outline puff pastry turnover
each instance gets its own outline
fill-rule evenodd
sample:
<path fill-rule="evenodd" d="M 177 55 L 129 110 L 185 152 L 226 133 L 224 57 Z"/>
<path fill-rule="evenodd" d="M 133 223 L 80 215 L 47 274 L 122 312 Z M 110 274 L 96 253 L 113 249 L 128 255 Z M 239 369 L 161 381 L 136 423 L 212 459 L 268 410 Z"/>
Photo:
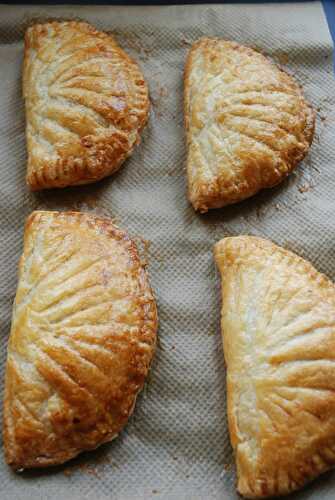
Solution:
<path fill-rule="evenodd" d="M 211 208 L 217 208 L 240 201 L 251 196 L 263 188 L 269 188 L 283 180 L 306 154 L 312 141 L 314 129 L 314 112 L 303 96 L 300 88 L 291 77 L 255 50 L 226 40 L 204 38 L 195 43 L 189 53 L 186 64 L 184 100 L 188 150 L 187 167 L 189 198 L 195 209 L 204 212 Z"/>
<path fill-rule="evenodd" d="M 268 241 L 256 237 L 242 236 L 222 239 L 215 247 L 215 258 L 222 275 L 222 328 L 224 351 L 227 368 L 227 391 L 229 428 L 232 445 L 235 451 L 238 477 L 238 491 L 247 498 L 258 498 L 286 494 L 299 488 L 335 464 L 335 285 L 313 268 L 311 264 L 294 254 Z"/>
<path fill-rule="evenodd" d="M 120 48 L 112 37 L 96 30 L 85 22 L 52 22 L 33 26 L 26 31 L 23 80 L 23 90 L 26 107 L 26 130 L 28 154 L 27 182 L 32 190 L 90 183 L 109 175 L 117 170 L 139 141 L 139 135 L 147 120 L 149 104 L 147 85 L 137 64 Z"/>
<path fill-rule="evenodd" d="M 32 213 L 26 224 L 23 255 L 19 267 L 19 282 L 14 306 L 7 361 L 4 403 L 4 441 L 6 461 L 16 469 L 59 464 L 75 456 L 83 450 L 91 449 L 116 437 L 125 424 L 134 407 L 137 394 L 143 385 L 155 347 L 157 318 L 155 302 L 134 243 L 110 221 L 87 214 L 72 212 L 41 212 Z"/>

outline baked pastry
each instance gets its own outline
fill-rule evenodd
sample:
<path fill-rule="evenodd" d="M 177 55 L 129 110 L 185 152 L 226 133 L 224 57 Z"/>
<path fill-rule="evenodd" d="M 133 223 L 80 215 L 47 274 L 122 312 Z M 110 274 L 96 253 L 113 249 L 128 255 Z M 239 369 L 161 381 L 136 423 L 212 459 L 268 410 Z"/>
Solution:
<path fill-rule="evenodd" d="M 147 120 L 149 106 L 148 89 L 138 65 L 121 49 L 110 35 L 97 31 L 87 23 L 71 21 L 36 24 L 27 30 L 25 38 L 23 89 L 26 107 L 28 162 L 27 183 L 32 190 L 90 183 L 98 180 L 115 172 L 140 140 L 140 133 Z"/>
<path fill-rule="evenodd" d="M 19 280 L 13 313 L 7 360 L 4 402 L 4 442 L 6 461 L 15 469 L 46 466 L 63 463 L 84 450 L 92 449 L 103 443 L 110 441 L 121 431 L 133 410 L 137 394 L 142 387 L 154 352 L 157 326 L 156 306 L 145 271 L 140 261 L 134 242 L 108 220 L 84 213 L 36 211 L 29 217 L 25 229 L 24 248 L 19 267 Z"/>
<path fill-rule="evenodd" d="M 291 252 L 277 246 L 269 241 L 249 236 L 224 238 L 215 247 L 215 258 L 222 275 L 222 331 L 227 374 L 228 421 L 232 445 L 235 450 L 238 480 L 237 490 L 246 498 L 262 498 L 275 495 L 283 495 L 299 488 L 335 464 L 335 286 L 329 279 L 315 270 L 311 264 Z"/>
<path fill-rule="evenodd" d="M 217 208 L 240 201 L 251 196 L 264 188 L 272 187 L 283 180 L 306 154 L 312 141 L 315 121 L 314 112 L 304 98 L 300 88 L 291 77 L 261 54 L 250 48 L 225 40 L 204 38 L 195 43 L 190 50 L 186 63 L 184 100 L 188 150 L 187 167 L 189 198 L 195 209 L 204 212 L 211 208 Z"/>

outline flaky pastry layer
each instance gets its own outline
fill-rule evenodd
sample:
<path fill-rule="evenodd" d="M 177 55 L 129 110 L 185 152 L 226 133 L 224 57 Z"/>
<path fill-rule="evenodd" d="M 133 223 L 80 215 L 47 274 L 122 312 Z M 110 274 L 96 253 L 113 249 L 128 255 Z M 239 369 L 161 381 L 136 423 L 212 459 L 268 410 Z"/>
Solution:
<path fill-rule="evenodd" d="M 49 212 L 37 211 L 28 218 L 25 229 L 24 248 L 19 267 L 19 279 L 13 312 L 7 359 L 4 402 L 4 444 L 6 460 L 14 469 L 41 467 L 63 463 L 84 450 L 88 450 L 113 439 L 123 428 L 133 410 L 137 394 L 143 386 L 155 348 L 157 324 L 156 306 L 146 273 L 140 260 L 134 242 L 109 220 L 80 212 Z"/>
<path fill-rule="evenodd" d="M 27 183 L 32 190 L 82 184 L 94 182 L 115 172 L 140 140 L 140 133 L 148 118 L 149 102 L 147 85 L 138 66 L 117 44 L 112 36 L 98 31 L 87 23 L 71 21 L 36 24 L 26 31 L 23 79 L 23 91 L 26 108 L 26 133 L 28 154 Z"/>
<path fill-rule="evenodd" d="M 188 192 L 189 198 L 195 209 L 204 212 L 211 208 L 216 208 L 241 201 L 253 195 L 262 189 L 271 187 L 282 181 L 306 155 L 313 138 L 315 117 L 314 112 L 303 96 L 301 89 L 290 76 L 257 51 L 230 41 L 215 39 L 203 38 L 193 45 L 188 55 L 185 70 L 184 107 L 188 154 L 187 159 Z"/>
<path fill-rule="evenodd" d="M 311 264 L 294 254 L 264 239 L 248 236 L 225 238 L 215 245 L 215 259 L 222 276 L 222 333 L 227 372 L 227 398 L 229 431 L 236 458 L 238 481 L 237 489 L 246 498 L 261 498 L 287 494 L 299 488 L 333 466 L 335 462 L 335 286 L 329 279 L 315 270 Z"/>

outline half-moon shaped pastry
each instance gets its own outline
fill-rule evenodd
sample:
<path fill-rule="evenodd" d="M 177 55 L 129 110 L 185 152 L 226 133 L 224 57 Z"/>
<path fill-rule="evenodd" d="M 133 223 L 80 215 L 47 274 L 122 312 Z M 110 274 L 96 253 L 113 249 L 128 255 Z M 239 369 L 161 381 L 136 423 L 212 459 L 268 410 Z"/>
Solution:
<path fill-rule="evenodd" d="M 204 212 L 211 208 L 216 208 L 238 202 L 253 195 L 262 189 L 272 187 L 283 180 L 306 154 L 312 141 L 314 129 L 314 112 L 304 98 L 300 88 L 291 77 L 261 54 L 250 48 L 225 40 L 204 38 L 195 43 L 191 49 L 186 62 L 184 99 L 188 154 L 187 167 L 189 198 L 195 209 Z"/>
<path fill-rule="evenodd" d="M 97 31 L 86 22 L 55 22 L 34 25 L 26 31 L 23 80 L 23 90 L 26 108 L 26 131 L 28 155 L 27 183 L 32 190 L 90 183 L 98 180 L 115 172 L 140 140 L 140 133 L 147 120 L 149 106 L 148 89 L 138 65 L 121 49 L 110 35 Z"/>
<path fill-rule="evenodd" d="M 315 270 L 311 264 L 291 252 L 277 246 L 269 241 L 249 236 L 224 238 L 215 247 L 215 258 L 222 276 L 222 331 L 227 374 L 228 421 L 231 441 L 236 457 L 239 493 L 248 498 L 259 498 L 290 493 L 335 465 L 335 286 L 328 278 Z"/>
<path fill-rule="evenodd" d="M 113 439 L 123 428 L 134 408 L 136 397 L 144 383 L 155 348 L 157 321 L 156 306 L 145 271 L 140 261 L 134 242 L 108 220 L 84 213 L 39 211 L 33 213 L 26 223 L 23 254 L 19 267 L 19 279 L 13 313 L 7 360 L 4 402 L 4 444 L 6 461 L 15 469 L 46 466 L 63 463 L 84 450 L 89 450 Z"/>

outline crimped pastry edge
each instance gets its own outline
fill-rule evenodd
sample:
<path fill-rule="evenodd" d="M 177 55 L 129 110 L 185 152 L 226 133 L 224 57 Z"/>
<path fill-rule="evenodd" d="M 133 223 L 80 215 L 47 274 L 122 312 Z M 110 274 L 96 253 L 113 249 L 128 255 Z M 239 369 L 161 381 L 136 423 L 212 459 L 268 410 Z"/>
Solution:
<path fill-rule="evenodd" d="M 85 227 L 95 225 L 97 230 L 101 233 L 102 231 L 112 238 L 119 240 L 126 246 L 132 260 L 136 262 L 140 270 L 139 282 L 142 288 L 143 294 L 147 293 L 151 296 L 150 305 L 150 309 L 143 308 L 146 313 L 143 322 L 141 331 L 149 329 L 153 335 L 154 341 L 152 345 L 152 351 L 151 360 L 145 378 L 147 378 L 154 357 L 157 340 L 158 318 L 156 302 L 149 281 L 145 268 L 139 256 L 135 242 L 131 239 L 126 231 L 119 229 L 110 219 L 98 216 L 85 212 L 66 211 L 66 212 L 37 210 L 31 213 L 26 220 L 24 241 L 26 237 L 26 231 L 34 224 L 39 222 L 44 217 L 55 217 L 64 218 L 68 221 L 69 217 L 79 220 L 81 225 Z M 15 461 L 15 457 L 11 455 L 13 442 L 11 444 L 10 435 L 7 425 L 7 419 L 3 418 L 3 437 L 5 445 L 4 450 L 6 462 L 12 467 L 14 471 L 20 471 L 31 468 L 41 468 L 52 466 L 60 465 L 74 458 L 84 451 L 89 451 L 97 448 L 103 444 L 111 441 L 117 437 L 119 433 L 127 423 L 135 408 L 137 398 L 145 384 L 145 380 L 143 384 L 134 395 L 134 401 L 130 410 L 125 419 L 125 423 L 119 431 L 107 433 L 103 439 L 99 441 L 96 445 L 89 448 L 73 448 L 65 451 L 61 451 L 51 457 L 44 456 L 26 460 L 25 459 L 24 463 Z M 5 377 L 4 414 L 6 413 L 6 408 L 9 403 L 6 398 L 6 372 Z M 22 261 L 22 256 L 19 262 L 19 277 L 21 271 Z"/>
<path fill-rule="evenodd" d="M 239 44 L 236 42 L 218 38 L 202 37 L 192 45 L 187 55 L 184 71 L 184 120 L 187 148 L 189 141 L 189 120 L 188 111 L 190 103 L 187 90 L 189 86 L 189 82 L 193 56 L 197 49 L 213 42 L 224 42 L 243 52 L 255 52 L 260 55 L 273 66 L 291 78 L 297 87 L 308 111 L 306 126 L 304 130 L 305 135 L 308 145 L 299 155 L 294 157 L 294 161 L 288 165 L 289 167 L 286 173 L 281 176 L 278 180 L 270 185 L 265 186 L 259 189 L 252 194 L 243 195 L 236 200 L 224 197 L 221 192 L 217 192 L 215 182 L 205 183 L 200 187 L 200 195 L 195 199 L 192 197 L 190 189 L 190 180 L 188 177 L 188 198 L 195 210 L 205 214 L 210 209 L 222 208 L 228 205 L 239 203 L 244 200 L 266 189 L 270 189 L 281 183 L 296 167 L 307 155 L 312 144 L 315 130 L 315 121 L 316 113 L 309 101 L 305 98 L 302 86 L 296 79 L 280 66 L 275 63 L 270 57 L 265 55 L 259 51 L 247 46 Z M 238 182 L 232 182 L 227 189 L 232 193 L 244 191 L 248 193 L 249 185 L 246 179 Z"/>

